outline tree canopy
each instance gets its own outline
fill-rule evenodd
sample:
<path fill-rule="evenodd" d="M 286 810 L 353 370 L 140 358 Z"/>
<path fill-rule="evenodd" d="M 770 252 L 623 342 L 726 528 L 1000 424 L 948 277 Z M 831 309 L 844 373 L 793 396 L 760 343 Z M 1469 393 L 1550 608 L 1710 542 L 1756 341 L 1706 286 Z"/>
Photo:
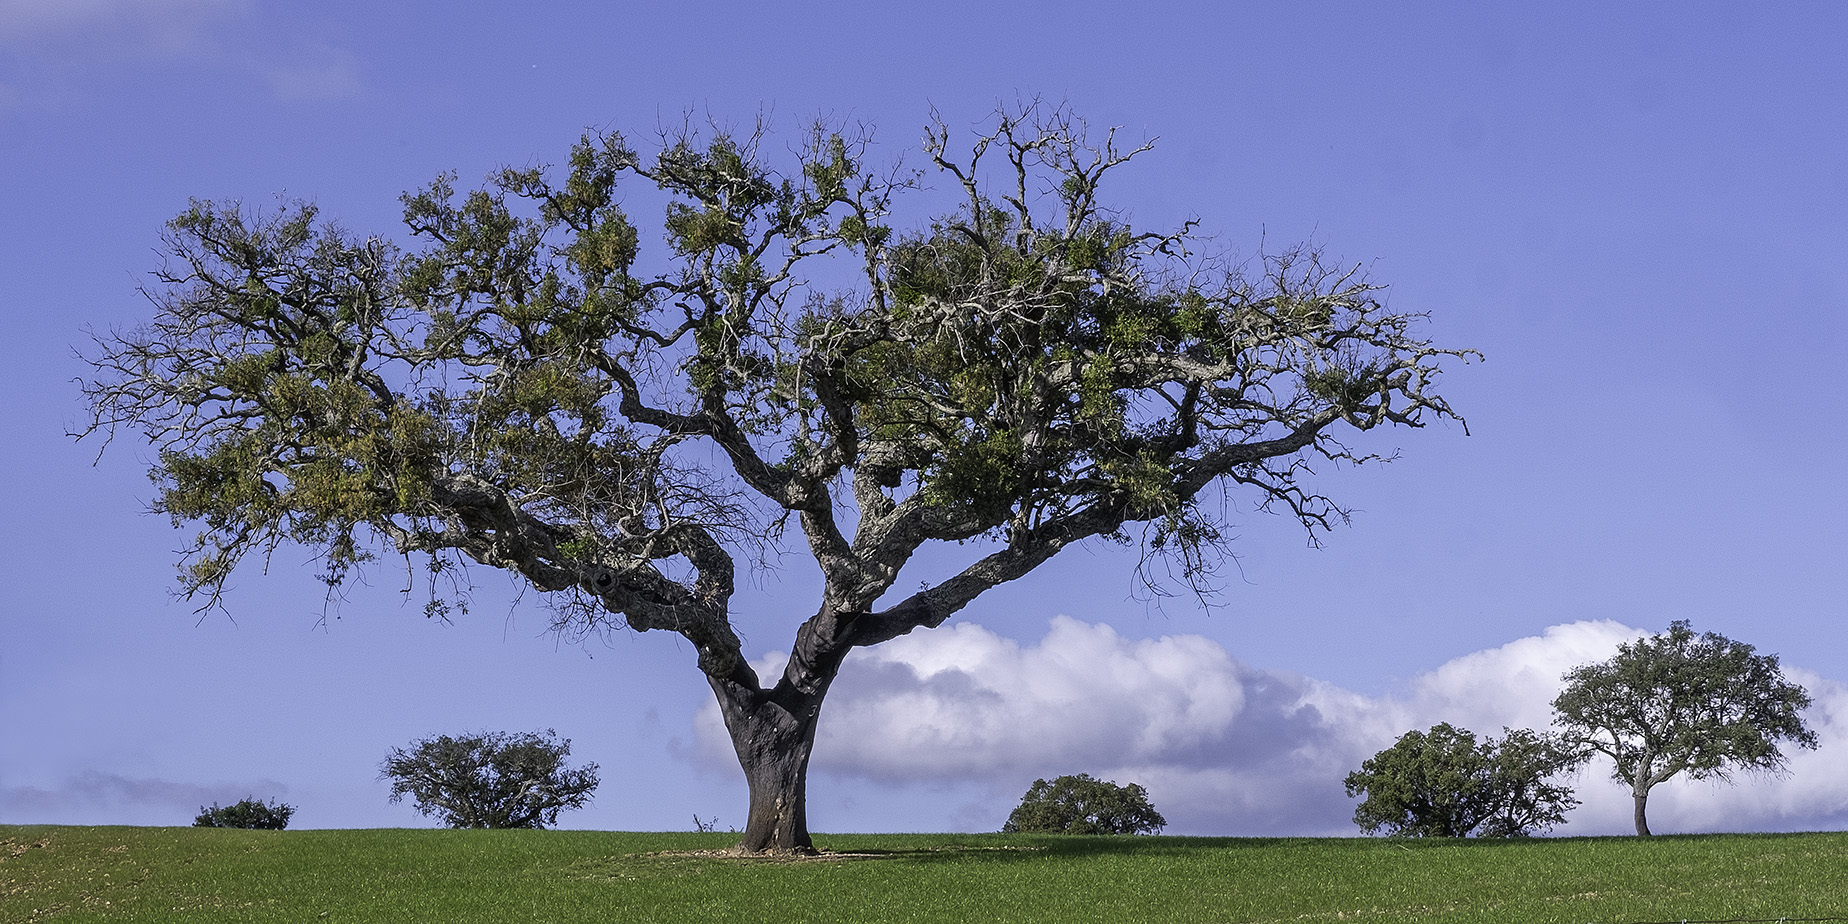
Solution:
<path fill-rule="evenodd" d="M 645 152 L 620 133 L 585 135 L 561 169 L 504 169 L 465 193 L 450 174 L 402 198 L 411 249 L 322 222 L 314 204 L 289 201 L 270 211 L 199 200 L 167 227 L 168 260 L 148 290 L 156 315 L 145 327 L 97 338 L 91 433 L 138 428 L 158 449 L 156 509 L 200 529 L 181 566 L 180 590 L 212 606 L 238 563 L 293 541 L 318 551 L 332 585 L 383 551 L 423 562 L 431 574 L 430 613 L 450 612 L 438 578 L 472 564 L 512 571 L 549 597 L 558 631 L 581 636 L 621 627 L 684 636 L 719 701 L 752 792 L 747 849 L 807 849 L 803 786 L 819 706 L 846 652 L 941 623 L 989 588 L 1023 576 L 1076 542 L 1139 540 L 1187 584 L 1206 585 L 1223 542 L 1223 491 L 1300 520 L 1314 537 L 1347 516 L 1307 482 L 1314 466 L 1380 458 L 1342 443 L 1341 433 L 1456 416 L 1435 387 L 1443 365 L 1475 354 L 1436 346 L 1415 332 L 1420 316 L 1388 309 L 1364 274 L 1299 248 L 1236 262 L 1211 253 L 1191 222 L 1173 230 L 1143 230 L 1104 203 L 1104 179 L 1150 148 L 1093 135 L 1067 111 L 1029 105 L 964 136 L 939 118 L 926 129 L 921 171 L 870 166 L 868 137 L 821 124 L 784 146 L 765 131 L 670 130 Z M 821 600 L 800 624 L 783 674 L 760 679 L 746 662 L 731 607 L 739 564 L 765 560 L 793 522 L 824 578 Z M 904 590 L 898 573 L 926 543 L 972 543 L 973 561 Z M 941 181 L 958 201 L 927 221 L 901 220 L 904 201 L 928 194 Z M 628 193 L 662 200 L 657 233 L 644 233 L 624 207 Z"/>
<path fill-rule="evenodd" d="M 1504 738 L 1480 741 L 1468 730 L 1441 723 L 1427 732 L 1409 731 L 1344 780 L 1348 796 L 1365 795 L 1353 817 L 1364 832 L 1423 837 L 1465 837 L 1478 832 L 1487 837 L 1516 837 L 1549 830 L 1564 821 L 1564 813 L 1579 803 L 1569 788 L 1549 779 L 1583 762 L 1582 756 L 1556 738 L 1526 729 L 1504 729 Z"/>
<path fill-rule="evenodd" d="M 550 729 L 545 734 L 490 732 L 435 736 L 414 742 L 410 748 L 394 748 L 381 765 L 381 777 L 393 780 L 390 801 L 395 802 L 410 794 L 420 814 L 437 817 L 451 828 L 542 828 L 555 823 L 560 810 L 586 806 L 599 782 L 596 763 L 570 769 L 564 763 L 570 752 L 570 739 L 558 739 Z"/>
<path fill-rule="evenodd" d="M 1637 835 L 1650 835 L 1645 810 L 1650 788 L 1683 773 L 1694 779 L 1728 779 L 1732 768 L 1775 772 L 1786 762 L 1777 742 L 1786 740 L 1806 748 L 1817 747 L 1817 738 L 1800 716 L 1812 701 L 1805 689 L 1784 679 L 1776 655 L 1756 655 L 1753 647 L 1712 632 L 1697 635 L 1686 620 L 1673 622 L 1666 633 L 1623 644 L 1611 659 L 1575 668 L 1565 676 L 1565 688 L 1553 703 L 1557 723 L 1577 744 L 1611 759 L 1614 780 L 1631 788 Z"/>
<path fill-rule="evenodd" d="M 1161 831 L 1168 823 L 1148 799 L 1147 791 L 1138 784 L 1120 785 L 1081 773 L 1057 777 L 1051 781 L 1037 779 L 1029 788 L 1002 828 L 1003 833 L 1120 834 L 1153 834 Z"/>

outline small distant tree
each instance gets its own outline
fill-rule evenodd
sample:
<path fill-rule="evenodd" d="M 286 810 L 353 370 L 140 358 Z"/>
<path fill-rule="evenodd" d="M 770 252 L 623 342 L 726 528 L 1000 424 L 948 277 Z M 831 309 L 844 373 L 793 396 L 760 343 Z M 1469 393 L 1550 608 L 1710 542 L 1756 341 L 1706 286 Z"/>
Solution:
<path fill-rule="evenodd" d="M 202 806 L 192 826 L 273 830 L 284 830 L 296 807 L 284 803 L 259 801 L 253 798 L 247 798 L 229 806 L 221 806 L 215 803 L 209 807 Z"/>
<path fill-rule="evenodd" d="M 1036 779 L 1002 828 L 1003 833 L 1130 834 L 1158 833 L 1168 823 L 1149 801 L 1146 790 L 1136 783 L 1121 786 L 1082 774 L 1059 776 L 1050 782 Z"/>
<path fill-rule="evenodd" d="M 1578 804 L 1569 787 L 1548 780 L 1584 760 L 1559 738 L 1525 729 L 1508 730 L 1503 738 L 1479 741 L 1471 731 L 1442 723 L 1425 732 L 1410 731 L 1345 779 L 1348 796 L 1367 795 L 1355 811 L 1354 822 L 1369 834 L 1383 831 L 1396 836 L 1465 837 L 1473 833 L 1493 837 L 1514 837 L 1547 830 L 1564 821 L 1564 813 Z"/>
<path fill-rule="evenodd" d="M 1753 647 L 1712 632 L 1697 635 L 1686 620 L 1672 622 L 1668 632 L 1622 645 L 1612 659 L 1572 669 L 1565 677 L 1566 687 L 1553 703 L 1557 723 L 1576 744 L 1613 760 L 1613 779 L 1632 788 L 1636 834 L 1647 837 L 1646 805 L 1650 788 L 1684 772 L 1692 779 L 1728 780 L 1732 767 L 1775 772 L 1785 765 L 1777 742 L 1784 739 L 1806 748 L 1816 748 L 1817 738 L 1800 717 L 1812 700 L 1801 686 L 1785 681 L 1775 655 L 1756 655 Z"/>
<path fill-rule="evenodd" d="M 438 817 L 451 828 L 542 828 L 554 823 L 560 810 L 585 806 L 599 782 L 596 763 L 572 770 L 563 765 L 571 744 L 548 729 L 545 734 L 483 733 L 435 737 L 414 742 L 410 749 L 394 749 L 381 766 L 381 777 L 393 779 L 392 803 L 410 794 L 421 814 Z"/>

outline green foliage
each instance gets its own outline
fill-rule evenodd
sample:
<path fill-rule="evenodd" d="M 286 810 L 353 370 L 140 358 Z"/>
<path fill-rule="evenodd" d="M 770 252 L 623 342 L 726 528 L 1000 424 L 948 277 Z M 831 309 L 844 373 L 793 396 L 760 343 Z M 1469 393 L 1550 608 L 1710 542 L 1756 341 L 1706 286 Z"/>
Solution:
<path fill-rule="evenodd" d="M 1364 367 L 1356 369 L 1331 366 L 1306 373 L 1303 379 L 1305 389 L 1316 397 L 1329 402 L 1334 406 L 1344 409 L 1361 406 L 1380 389 L 1378 370 Z"/>
<path fill-rule="evenodd" d="M 1188 579 L 1211 570 L 1207 545 L 1173 542 L 1176 523 L 1214 534 L 1197 494 L 1227 477 L 1321 529 L 1339 509 L 1296 484 L 1297 467 L 1253 463 L 1304 452 L 1356 459 L 1321 431 L 1339 419 L 1363 428 L 1450 412 L 1426 387 L 1443 352 L 1406 334 L 1409 317 L 1385 312 L 1368 285 L 1300 250 L 1260 258 L 1253 275 L 1191 256 L 1192 225 L 1167 233 L 1136 228 L 1099 203 L 1106 173 L 1143 151 L 1090 142 L 1069 112 L 999 113 L 994 133 L 958 166 L 933 128 L 925 152 L 940 169 L 967 180 L 964 205 L 910 230 L 887 226 L 892 200 L 917 182 L 863 165 L 864 142 L 822 124 L 809 130 L 792 169 L 772 164 L 762 131 L 684 130 L 644 157 L 617 134 L 582 137 L 560 169 L 504 168 L 468 191 L 449 173 L 402 197 L 404 222 L 420 248 L 411 251 L 322 222 L 312 203 L 286 202 L 270 212 L 199 200 L 168 225 L 169 266 L 157 274 L 155 322 L 125 337 L 103 339 L 89 393 L 98 429 L 141 426 L 159 451 L 157 509 L 201 530 L 181 569 L 180 590 L 213 600 L 239 562 L 290 541 L 318 550 L 335 584 L 379 552 L 447 553 L 516 570 L 548 591 L 585 587 L 607 568 L 650 568 L 686 550 L 655 535 L 670 525 L 759 541 L 776 529 L 742 515 L 741 489 L 791 512 L 840 476 L 866 470 L 894 502 L 917 495 L 905 543 L 1007 535 L 1031 542 L 1038 525 L 1065 520 L 1060 536 L 1119 535 L 1123 522 L 1163 521 L 1155 554 L 1181 547 Z M 639 178 L 666 194 L 656 225 L 669 245 L 654 268 L 638 270 L 649 234 L 621 207 L 623 183 Z M 1056 190 L 1045 213 L 973 179 L 982 154 L 1007 147 L 1024 185 Z M 807 260 L 846 253 L 864 262 L 861 290 L 823 294 L 804 280 Z M 653 452 L 692 439 L 717 442 L 738 470 L 727 484 Z M 853 565 L 859 574 L 898 570 L 887 561 Z M 912 550 L 878 540 L 866 546 L 900 557 Z"/>
<path fill-rule="evenodd" d="M 1485 837 L 1520 837 L 1564 823 L 1564 813 L 1579 803 L 1568 787 L 1548 782 L 1548 778 L 1576 766 L 1583 758 L 1558 740 L 1526 729 L 1505 730 L 1505 738 L 1478 741 L 1472 732 L 1442 723 L 1425 732 L 1410 731 L 1345 778 L 1348 796 L 1367 796 L 1355 810 L 1354 821 L 1364 832 L 1414 837 L 1466 837 L 1479 831 Z"/>
<path fill-rule="evenodd" d="M 1651 787 L 1684 772 L 1692 779 L 1728 779 L 1733 768 L 1773 772 L 1785 765 L 1780 740 L 1815 749 L 1819 741 L 1801 717 L 1813 700 L 1801 686 L 1785 680 L 1776 655 L 1757 655 L 1753 647 L 1712 632 L 1697 635 L 1686 620 L 1674 621 L 1666 633 L 1623 644 L 1612 659 L 1572 669 L 1565 677 L 1565 687 L 1553 704 L 1557 724 L 1581 746 L 1611 758 L 1613 779 L 1631 788 L 1637 800 L 1636 822 L 1639 834 L 1648 834 L 1643 802 Z"/>
<path fill-rule="evenodd" d="M 274 802 L 260 801 L 253 798 L 247 798 L 228 806 L 221 806 L 215 803 L 209 807 L 202 807 L 193 823 L 193 827 L 212 827 L 269 830 L 284 830 L 296 807 L 278 801 Z"/>
<path fill-rule="evenodd" d="M 1484 822 L 1481 834 L 1488 837 L 1523 837 L 1533 833 L 1543 833 L 1564 822 L 1564 813 L 1580 803 L 1570 787 L 1553 781 L 1554 776 L 1576 770 L 1589 756 L 1555 734 L 1504 728 L 1504 738 L 1486 740 L 1483 747 L 1492 754 L 1488 791 L 1494 794 L 1491 813 Z"/>
<path fill-rule="evenodd" d="M 1058 777 L 1051 781 L 1041 779 L 1034 782 L 1002 827 L 1002 833 L 1047 833 L 1088 835 L 1111 834 L 1155 834 L 1168 824 L 1148 800 L 1146 790 L 1138 784 L 1118 785 L 1113 782 L 1098 780 L 1083 773 Z"/>
<path fill-rule="evenodd" d="M 570 751 L 570 739 L 559 740 L 550 729 L 544 734 L 474 733 L 454 737 L 439 736 L 414 742 L 410 749 L 394 748 L 381 766 L 381 778 L 392 779 L 391 802 L 397 802 L 409 794 L 422 814 L 437 817 L 451 828 L 541 828 L 554 823 L 560 810 L 585 806 L 598 783 L 596 763 L 572 770 L 563 764 Z"/>

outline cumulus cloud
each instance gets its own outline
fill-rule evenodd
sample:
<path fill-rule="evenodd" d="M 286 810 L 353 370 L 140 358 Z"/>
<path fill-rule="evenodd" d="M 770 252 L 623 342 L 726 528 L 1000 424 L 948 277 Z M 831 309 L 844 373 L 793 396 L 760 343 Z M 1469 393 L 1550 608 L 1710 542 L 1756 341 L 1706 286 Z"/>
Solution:
<path fill-rule="evenodd" d="M 1060 616 L 1037 643 L 1023 644 L 970 622 L 908 636 L 852 654 L 833 689 L 819 731 L 813 769 L 820 776 L 861 780 L 897 789 L 973 785 L 988 793 L 985 812 L 960 807 L 961 817 L 1000 820 L 1032 779 L 1076 772 L 1145 785 L 1178 834 L 1353 834 L 1352 802 L 1342 790 L 1344 776 L 1407 730 L 1448 722 L 1491 736 L 1505 727 L 1546 728 L 1563 673 L 1573 666 L 1602 659 L 1644 631 L 1608 621 L 1571 623 L 1439 665 L 1390 696 L 1369 697 L 1311 677 L 1243 665 L 1215 641 L 1192 634 L 1128 640 L 1110 627 Z M 1652 792 L 1651 819 L 1658 831 L 1777 830 L 1837 827 L 1848 812 L 1848 686 L 1792 669 L 1818 701 L 1809 718 L 1824 742 L 1820 751 L 1793 753 L 1788 775 L 1740 779 L 1734 787 L 1676 780 Z M 1631 828 L 1628 792 L 1610 781 L 1608 764 L 1593 763 L 1576 783 L 1582 804 L 1559 834 L 1625 833 Z M 715 706 L 697 720 L 702 749 L 715 764 L 732 762 Z M 766 655 L 758 670 L 765 677 L 780 671 L 783 655 Z"/>
<path fill-rule="evenodd" d="M 1061 616 L 1038 645 L 1026 648 L 973 624 L 962 624 L 928 639 L 921 633 L 870 651 L 843 679 L 837 708 L 831 709 L 827 742 L 830 763 L 885 780 L 987 772 L 1029 772 L 1050 762 L 1134 759 L 1182 763 L 1221 744 L 1247 703 L 1238 667 L 1221 647 L 1194 635 L 1135 642 L 1125 640 L 1107 625 L 1091 625 Z"/>

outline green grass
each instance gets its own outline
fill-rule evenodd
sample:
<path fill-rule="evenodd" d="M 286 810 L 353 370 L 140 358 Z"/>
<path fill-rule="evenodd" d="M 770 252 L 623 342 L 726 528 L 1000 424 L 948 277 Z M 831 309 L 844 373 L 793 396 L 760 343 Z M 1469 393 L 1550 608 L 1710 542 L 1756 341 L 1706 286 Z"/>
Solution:
<path fill-rule="evenodd" d="M 1236 922 L 1240 921 L 1655 922 L 1848 918 L 1848 834 L 1736 835 L 1453 842 L 1379 839 L 1105 838 L 978 835 L 818 835 L 823 849 L 863 855 L 825 861 L 780 862 L 666 854 L 728 846 L 734 835 L 538 831 L 346 830 L 279 832 L 181 828 L 0 826 L 0 921 L 399 922 L 869 922 Z"/>

